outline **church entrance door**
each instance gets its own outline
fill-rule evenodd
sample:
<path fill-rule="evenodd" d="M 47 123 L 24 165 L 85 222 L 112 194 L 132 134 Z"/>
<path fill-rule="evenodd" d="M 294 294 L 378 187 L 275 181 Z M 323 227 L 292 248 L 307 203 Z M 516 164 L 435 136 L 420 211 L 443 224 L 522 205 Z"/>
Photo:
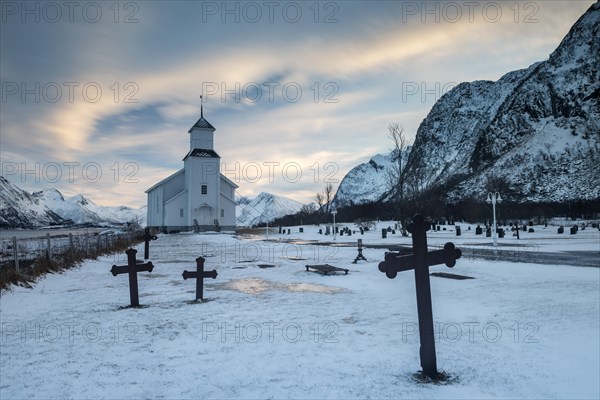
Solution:
<path fill-rule="evenodd" d="M 201 206 L 198 210 L 198 221 L 199 225 L 211 225 L 213 220 L 212 211 L 212 207 L 205 205 L 206 206 Z"/>

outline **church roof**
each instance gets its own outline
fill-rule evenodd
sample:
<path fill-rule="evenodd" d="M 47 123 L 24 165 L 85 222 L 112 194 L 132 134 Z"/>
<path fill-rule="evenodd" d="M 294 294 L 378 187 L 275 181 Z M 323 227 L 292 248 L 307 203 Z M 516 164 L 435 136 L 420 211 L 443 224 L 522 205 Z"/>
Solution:
<path fill-rule="evenodd" d="M 182 173 L 184 173 L 184 169 L 181 169 L 162 180 L 157 183 L 150 188 L 145 191 L 145 193 L 148 193 L 158 187 L 164 184 L 174 178 L 178 175 Z"/>
<path fill-rule="evenodd" d="M 202 115 L 199 120 L 192 126 L 188 132 L 189 133 L 190 133 L 195 129 L 209 129 L 214 131 L 215 129 Z"/>
<path fill-rule="evenodd" d="M 197 157 L 216 158 L 220 158 L 220 157 L 214 150 L 208 149 L 200 149 L 196 148 L 188 152 L 188 154 L 184 157 L 184 161 L 187 157 Z"/>
<path fill-rule="evenodd" d="M 239 188 L 239 186 L 231 180 L 224 175 L 222 174 L 220 174 L 221 180 L 227 184 L 235 189 Z"/>

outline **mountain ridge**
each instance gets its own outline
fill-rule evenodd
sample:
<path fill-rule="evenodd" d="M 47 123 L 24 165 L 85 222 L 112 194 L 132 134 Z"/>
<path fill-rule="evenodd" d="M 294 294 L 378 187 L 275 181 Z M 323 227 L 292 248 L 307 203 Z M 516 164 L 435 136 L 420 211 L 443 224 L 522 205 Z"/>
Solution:
<path fill-rule="evenodd" d="M 54 188 L 46 189 L 30 193 L 9 182 L 5 178 L 0 176 L 0 228 L 24 228 L 29 229 L 49 226 L 68 225 L 88 225 L 107 226 L 122 225 L 128 221 L 138 221 L 141 225 L 145 225 L 145 206 L 138 209 L 122 206 L 113 207 L 96 205 L 93 201 L 80 194 L 65 198 L 60 191 Z"/>
<path fill-rule="evenodd" d="M 275 219 L 291 214 L 295 214 L 303 207 L 302 203 L 286 197 L 265 192 L 261 192 L 260 194 L 253 198 L 242 197 L 237 200 L 236 215 L 236 222 L 237 226 L 242 226 L 249 227 L 264 223 L 270 222 Z"/>
<path fill-rule="evenodd" d="M 534 63 L 526 68 L 508 72 L 495 81 L 479 80 L 461 83 L 443 95 L 433 106 L 418 128 L 413 145 L 403 172 L 408 181 L 412 176 L 414 182 L 413 193 L 424 192 L 430 188 L 440 187 L 444 189 L 445 201 L 454 202 L 469 199 L 481 199 L 488 190 L 501 190 L 508 200 L 519 202 L 558 202 L 600 199 L 600 122 L 600 3 L 596 2 L 580 17 L 547 60 Z M 343 183 L 353 170 L 342 181 L 339 192 L 346 198 L 354 198 L 354 203 L 388 200 L 381 188 L 373 189 L 379 196 L 363 195 L 369 182 L 349 193 Z"/>

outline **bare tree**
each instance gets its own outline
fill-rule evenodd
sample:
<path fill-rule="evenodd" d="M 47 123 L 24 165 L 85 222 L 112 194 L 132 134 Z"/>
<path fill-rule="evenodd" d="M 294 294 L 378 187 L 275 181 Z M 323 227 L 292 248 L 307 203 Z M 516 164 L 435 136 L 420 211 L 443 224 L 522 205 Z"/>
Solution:
<path fill-rule="evenodd" d="M 319 212 L 323 212 L 324 198 L 324 196 L 322 192 L 317 192 L 315 196 L 315 199 L 318 206 L 318 210 Z"/>
<path fill-rule="evenodd" d="M 392 163 L 387 171 L 387 177 L 389 188 L 390 198 L 398 204 L 400 221 L 402 225 L 402 234 L 407 235 L 404 228 L 406 224 L 405 217 L 405 204 L 406 182 L 404 171 L 406 163 L 405 155 L 408 145 L 404 127 L 397 123 L 391 123 L 388 127 L 388 132 L 387 136 L 391 139 L 393 146 L 391 154 L 392 158 Z"/>
<path fill-rule="evenodd" d="M 333 191 L 333 187 L 332 183 L 327 183 L 324 190 L 326 212 L 329 213 L 332 200 L 334 195 Z"/>
<path fill-rule="evenodd" d="M 392 198 L 402 203 L 404 202 L 405 188 L 405 180 L 403 170 L 406 163 L 405 154 L 407 147 L 407 141 L 405 132 L 403 127 L 397 123 L 393 123 L 388 126 L 388 137 L 393 141 L 392 156 L 393 163 L 388 170 L 387 173 L 388 182 L 390 186 L 390 191 Z"/>
<path fill-rule="evenodd" d="M 300 210 L 300 213 L 304 214 L 305 216 L 309 216 L 317 212 L 318 211 L 314 203 L 310 203 L 302 206 Z"/>
<path fill-rule="evenodd" d="M 420 153 L 411 153 L 411 166 L 406 172 L 404 178 L 407 184 L 407 192 L 411 199 L 414 200 L 417 210 L 420 208 L 423 195 L 431 188 L 432 188 L 436 177 L 436 170 L 426 162 L 425 157 Z"/>

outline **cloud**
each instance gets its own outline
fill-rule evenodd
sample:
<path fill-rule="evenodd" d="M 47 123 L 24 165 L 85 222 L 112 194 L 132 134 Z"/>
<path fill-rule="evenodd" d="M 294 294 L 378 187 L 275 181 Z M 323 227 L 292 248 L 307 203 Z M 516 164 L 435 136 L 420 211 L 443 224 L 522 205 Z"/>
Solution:
<path fill-rule="evenodd" d="M 311 165 L 336 162 L 341 176 L 357 163 L 367 161 L 374 153 L 386 153 L 390 145 L 385 135 L 389 122 L 401 122 L 411 136 L 442 91 L 423 96 L 423 91 L 454 82 L 498 78 L 507 72 L 546 58 L 579 15 L 592 3 L 588 2 L 538 2 L 537 24 L 522 23 L 525 10 L 521 4 L 518 24 L 507 5 L 503 17 L 497 24 L 478 17 L 472 23 L 463 19 L 457 23 L 422 23 L 419 14 L 406 19 L 402 2 L 361 3 L 355 2 L 339 3 L 338 24 L 314 24 L 309 9 L 300 23 L 223 24 L 217 17 L 202 23 L 202 4 L 183 3 L 186 7 L 168 7 L 160 2 L 139 3 L 139 24 L 116 24 L 109 20 L 99 24 L 2 24 L 2 82 L 56 83 L 78 82 L 75 101 L 35 102 L 14 96 L 1 105 L 2 159 L 13 162 L 99 162 L 107 172 L 113 163 L 135 162 L 139 167 L 140 185 L 64 183 L 63 187 L 76 192 L 91 190 L 108 203 L 144 204 L 144 189 L 179 168 L 188 146 L 187 131 L 199 115 L 201 90 L 216 89 L 216 93 L 205 93 L 205 115 L 216 127 L 216 149 L 227 163 L 297 162 L 309 176 Z M 300 199 L 319 188 L 323 182 L 269 182 L 264 180 L 239 189 L 245 193 L 271 191 Z M 285 83 L 298 85 L 303 91 L 299 102 L 290 101 L 283 89 Z M 262 86 L 262 97 L 256 103 L 250 100 L 259 84 L 277 81 L 271 103 L 267 86 Z M 87 101 L 81 89 L 88 84 L 91 97 L 95 83 L 103 90 L 98 102 Z M 417 84 L 421 93 L 406 97 L 406 83 Z M 241 98 L 236 102 L 234 94 L 224 94 L 224 90 L 234 91 Z M 8 38 L 20 37 L 22 47 Z M 138 102 L 125 102 L 127 94 Z M 324 102 L 328 95 L 338 103 Z"/>

